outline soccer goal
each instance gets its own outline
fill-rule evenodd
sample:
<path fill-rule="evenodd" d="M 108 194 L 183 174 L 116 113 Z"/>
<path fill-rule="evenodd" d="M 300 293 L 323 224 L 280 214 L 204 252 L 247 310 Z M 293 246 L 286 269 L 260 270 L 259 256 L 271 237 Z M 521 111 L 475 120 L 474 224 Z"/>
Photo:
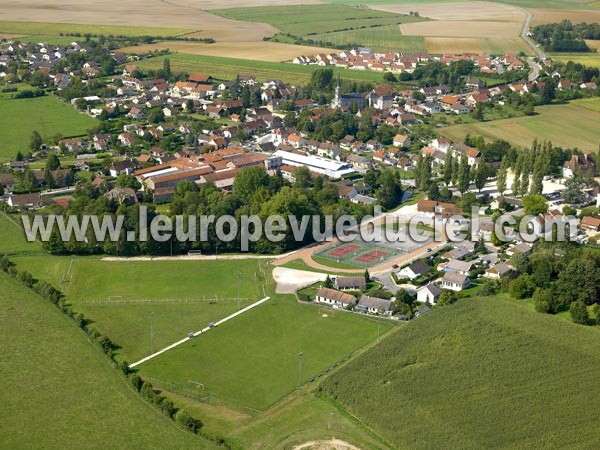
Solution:
<path fill-rule="evenodd" d="M 116 296 L 112 295 L 114 296 L 108 296 L 107 300 L 108 302 L 117 303 L 122 303 L 123 301 L 123 296 Z"/>
<path fill-rule="evenodd" d="M 335 311 L 333 308 L 323 307 L 319 307 L 318 314 L 319 312 L 319 316 L 323 318 L 334 317 L 335 313 Z"/>
<path fill-rule="evenodd" d="M 199 395 L 200 392 L 205 390 L 205 388 L 204 384 L 193 380 L 188 380 L 188 388 L 190 395 Z"/>

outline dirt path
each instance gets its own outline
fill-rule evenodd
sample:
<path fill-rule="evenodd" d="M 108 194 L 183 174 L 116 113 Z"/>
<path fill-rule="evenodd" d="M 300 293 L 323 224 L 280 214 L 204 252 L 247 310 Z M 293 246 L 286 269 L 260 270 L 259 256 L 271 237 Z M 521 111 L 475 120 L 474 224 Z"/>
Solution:
<path fill-rule="evenodd" d="M 310 441 L 297 446 L 293 447 L 293 450 L 361 450 L 360 448 L 339 439 L 333 438 L 329 440 L 320 440 Z"/>

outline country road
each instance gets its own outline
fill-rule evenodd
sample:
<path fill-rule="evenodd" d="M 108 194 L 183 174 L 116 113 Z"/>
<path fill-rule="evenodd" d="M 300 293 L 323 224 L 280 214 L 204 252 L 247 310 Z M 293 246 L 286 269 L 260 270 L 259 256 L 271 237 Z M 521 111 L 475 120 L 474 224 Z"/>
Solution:
<path fill-rule="evenodd" d="M 546 55 L 545 54 L 528 35 L 530 28 L 532 18 L 532 14 L 527 10 L 523 8 L 519 8 L 526 14 L 526 19 L 523 25 L 522 31 L 521 32 L 521 36 L 526 42 L 534 51 L 534 52 L 539 59 L 545 59 Z"/>

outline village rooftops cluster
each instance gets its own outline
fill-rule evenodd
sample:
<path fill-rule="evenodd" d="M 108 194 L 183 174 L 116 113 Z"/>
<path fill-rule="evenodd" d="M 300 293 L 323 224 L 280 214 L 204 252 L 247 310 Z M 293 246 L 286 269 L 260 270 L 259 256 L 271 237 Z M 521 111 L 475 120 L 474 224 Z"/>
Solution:
<path fill-rule="evenodd" d="M 493 57 L 488 54 L 464 53 L 460 54 L 446 53 L 440 56 L 435 56 L 427 53 L 415 52 L 409 54 L 402 51 L 379 51 L 364 47 L 357 47 L 337 53 L 324 53 L 308 56 L 301 55 L 293 59 L 294 64 L 329 66 L 355 70 L 370 70 L 382 72 L 403 73 L 411 73 L 420 65 L 433 61 L 437 61 L 448 65 L 455 61 L 465 60 L 472 61 L 483 74 L 498 74 L 505 70 L 514 71 L 523 69 L 526 65 L 514 54 L 509 54 L 497 57 Z"/>

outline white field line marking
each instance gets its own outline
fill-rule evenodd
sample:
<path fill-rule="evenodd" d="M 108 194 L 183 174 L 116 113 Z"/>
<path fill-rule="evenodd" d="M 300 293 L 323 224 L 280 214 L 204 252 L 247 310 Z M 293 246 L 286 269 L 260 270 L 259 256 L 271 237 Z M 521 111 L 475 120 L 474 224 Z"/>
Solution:
<path fill-rule="evenodd" d="M 129 367 L 134 367 L 147 361 L 161 354 L 178 346 L 191 339 L 190 337 L 186 337 L 140 360 L 130 365 Z M 265 297 L 257 302 L 250 305 L 224 318 L 219 321 L 215 322 L 215 326 L 218 326 L 250 310 L 255 307 L 260 305 L 270 299 L 270 297 Z M 210 330 L 212 327 L 206 327 L 201 330 L 194 333 L 192 337 L 196 337 Z"/>

